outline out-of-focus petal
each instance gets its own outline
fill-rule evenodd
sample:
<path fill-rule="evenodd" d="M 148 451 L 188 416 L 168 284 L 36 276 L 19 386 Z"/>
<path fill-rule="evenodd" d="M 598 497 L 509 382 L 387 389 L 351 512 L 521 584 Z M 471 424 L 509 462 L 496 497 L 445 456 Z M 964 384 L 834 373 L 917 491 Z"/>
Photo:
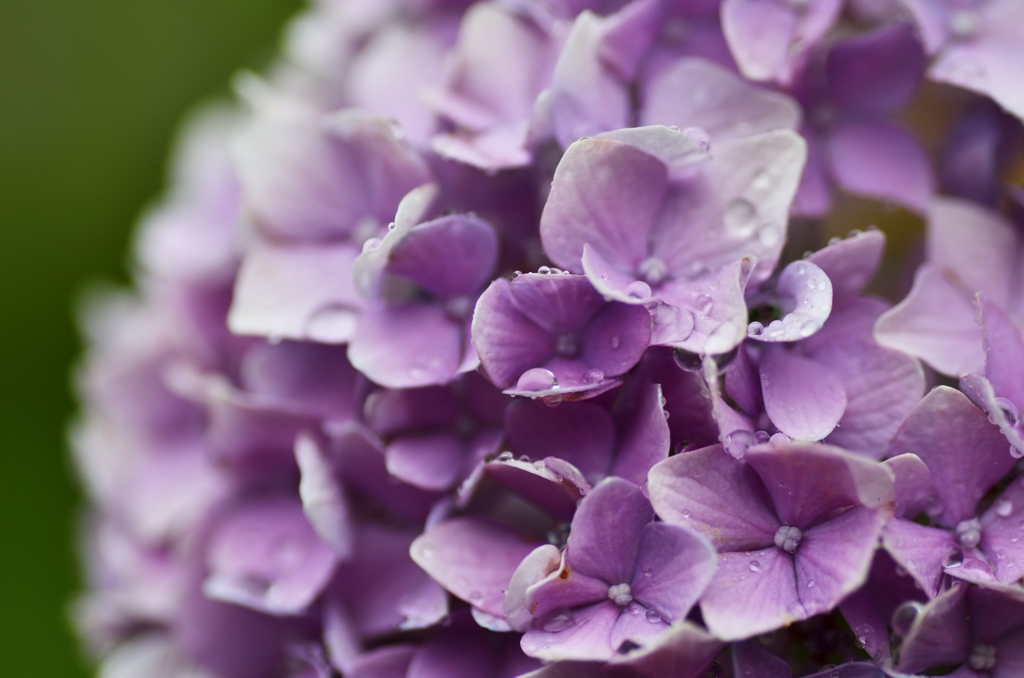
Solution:
<path fill-rule="evenodd" d="M 886 240 L 883 232 L 875 230 L 857 234 L 830 245 L 812 254 L 807 260 L 823 270 L 832 285 L 834 301 L 844 300 L 861 292 L 873 278 L 881 262 Z"/>
<path fill-rule="evenodd" d="M 843 41 L 832 47 L 828 55 L 826 68 L 829 97 L 837 104 L 847 110 L 877 114 L 888 113 L 906 104 L 914 94 L 922 78 L 925 64 L 923 51 L 909 23 L 895 22 Z"/>
<path fill-rule="evenodd" d="M 299 493 L 306 516 L 319 537 L 343 560 L 351 555 L 353 547 L 353 537 L 350 512 L 342 486 L 334 476 L 334 469 L 318 441 L 310 435 L 300 435 L 295 442 L 295 454 L 301 475 Z"/>
<path fill-rule="evenodd" d="M 408 278 L 425 290 L 443 299 L 472 294 L 489 282 L 498 257 L 498 239 L 492 227 L 480 219 L 464 215 L 450 215 L 415 227 L 392 249 L 386 271 Z"/>
<path fill-rule="evenodd" d="M 450 382 L 456 375 L 463 358 L 463 336 L 462 323 L 451 318 L 441 304 L 421 303 L 410 303 L 399 305 L 372 305 L 364 310 L 349 344 L 348 357 L 353 365 L 370 379 L 388 388 L 414 388 Z"/>
<path fill-rule="evenodd" d="M 510 531 L 480 518 L 465 517 L 449 520 L 428 530 L 413 542 L 410 548 L 411 559 L 452 594 L 493 615 L 501 616 L 504 612 L 504 591 L 519 564 L 538 545 L 521 539 Z"/>
<path fill-rule="evenodd" d="M 708 134 L 713 145 L 721 140 L 780 129 L 796 129 L 799 125 L 801 114 L 798 104 L 788 96 L 752 85 L 738 77 L 732 72 L 708 60 L 696 57 L 684 57 L 660 69 L 655 76 L 645 83 L 640 125 L 672 125 L 682 128 L 698 127 Z"/>
<path fill-rule="evenodd" d="M 918 142 L 906 132 L 893 124 L 876 120 L 861 120 L 842 123 L 833 129 L 827 140 L 827 156 L 831 175 L 840 187 L 854 194 L 894 201 L 920 213 L 926 212 L 935 189 L 935 181 L 929 160 Z"/>

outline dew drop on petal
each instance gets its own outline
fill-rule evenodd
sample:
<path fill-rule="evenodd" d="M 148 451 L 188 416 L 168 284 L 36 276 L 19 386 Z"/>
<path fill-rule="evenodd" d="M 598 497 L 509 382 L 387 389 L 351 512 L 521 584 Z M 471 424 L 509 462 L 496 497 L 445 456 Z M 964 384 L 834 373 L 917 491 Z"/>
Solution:
<path fill-rule="evenodd" d="M 591 384 L 595 384 L 599 383 L 604 380 L 605 374 L 599 369 L 590 369 L 585 373 L 584 378 L 584 382 Z"/>
<path fill-rule="evenodd" d="M 901 636 L 906 636 L 918 615 L 920 614 L 923 607 L 920 602 L 912 601 L 908 601 L 897 607 L 893 613 L 891 620 L 891 626 L 896 633 Z"/>
<path fill-rule="evenodd" d="M 958 547 L 954 547 L 943 560 L 942 564 L 944 568 L 953 569 L 960 567 L 963 563 L 964 559 L 963 551 Z"/>
<path fill-rule="evenodd" d="M 532 368 L 523 373 L 516 385 L 516 389 L 520 391 L 541 391 L 551 389 L 557 385 L 557 379 L 552 371 L 542 368 Z"/>
<path fill-rule="evenodd" d="M 994 510 L 997 515 L 1004 518 L 1010 516 L 1013 511 L 1013 504 L 1011 500 L 1004 498 L 999 498 L 994 505 Z"/>
<path fill-rule="evenodd" d="M 649 285 L 642 281 L 634 281 L 627 285 L 624 291 L 627 296 L 634 299 L 649 299 L 652 295 L 652 291 Z"/>
<path fill-rule="evenodd" d="M 1022 451 L 1015 446 L 1011 444 L 1009 449 L 1010 455 L 1014 458 L 1019 459 L 1024 458 L 1024 451 Z"/>
<path fill-rule="evenodd" d="M 477 602 L 481 601 L 483 597 L 481 592 L 477 590 L 472 590 L 469 595 L 469 600 L 472 602 Z"/>
<path fill-rule="evenodd" d="M 713 308 L 713 301 L 711 297 L 705 294 L 701 294 L 696 297 L 695 302 L 696 308 L 702 313 L 707 314 Z"/>
<path fill-rule="evenodd" d="M 743 198 L 737 198 L 732 200 L 727 204 L 723 213 L 723 223 L 728 234 L 737 238 L 745 238 L 753 234 L 758 224 L 758 216 L 756 207 L 749 201 Z"/>
<path fill-rule="evenodd" d="M 654 609 L 648 609 L 645 614 L 645 617 L 648 622 L 655 623 L 661 622 L 662 618 L 660 613 Z"/>
<path fill-rule="evenodd" d="M 764 325 L 760 322 L 754 321 L 748 324 L 747 331 L 748 336 L 755 337 L 760 336 L 764 331 Z"/>
<path fill-rule="evenodd" d="M 760 562 L 756 560 L 752 560 L 748 565 L 748 569 L 752 572 L 756 573 L 760 571 L 761 567 Z"/>
<path fill-rule="evenodd" d="M 551 633 L 557 633 L 565 630 L 575 625 L 575 620 L 571 612 L 567 610 L 549 617 L 541 623 L 541 630 Z"/>
<path fill-rule="evenodd" d="M 727 452 L 734 457 L 739 457 L 744 454 L 749 447 L 755 443 L 755 438 L 752 432 L 745 430 L 737 430 L 727 435 L 724 442 L 724 447 Z"/>
<path fill-rule="evenodd" d="M 994 399 L 994 404 L 1001 409 L 1011 426 L 1016 425 L 1018 421 L 1019 414 L 1017 408 L 1013 402 L 1008 399 L 1000 397 Z"/>
<path fill-rule="evenodd" d="M 512 452 L 508 451 L 505 451 L 497 456 L 498 461 L 503 462 L 509 462 L 513 460 L 514 456 Z"/>
<path fill-rule="evenodd" d="M 610 340 L 610 345 L 613 350 L 617 350 L 621 344 L 621 340 L 617 335 L 613 335 Z"/>

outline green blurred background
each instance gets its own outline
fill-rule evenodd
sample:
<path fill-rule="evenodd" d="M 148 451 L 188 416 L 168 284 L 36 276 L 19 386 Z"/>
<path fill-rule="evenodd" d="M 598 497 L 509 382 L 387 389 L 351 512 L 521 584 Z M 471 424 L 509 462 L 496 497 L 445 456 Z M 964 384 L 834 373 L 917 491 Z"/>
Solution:
<path fill-rule="evenodd" d="M 0 0 L 0 675 L 4 678 L 53 678 L 88 675 L 67 622 L 66 603 L 78 585 L 73 523 L 80 498 L 68 460 L 64 433 L 73 409 L 68 372 L 80 349 L 73 319 L 73 297 L 91 281 L 125 281 L 128 240 L 140 208 L 161 189 L 169 144 L 180 116 L 195 102 L 213 96 L 227 96 L 230 76 L 239 66 L 258 67 L 270 60 L 283 22 L 300 7 L 300 0 Z"/>

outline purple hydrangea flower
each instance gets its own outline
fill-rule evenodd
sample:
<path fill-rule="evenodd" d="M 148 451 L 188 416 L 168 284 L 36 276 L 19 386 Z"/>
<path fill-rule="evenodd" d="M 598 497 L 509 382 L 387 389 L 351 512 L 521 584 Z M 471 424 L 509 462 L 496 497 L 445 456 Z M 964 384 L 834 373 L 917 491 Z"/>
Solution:
<path fill-rule="evenodd" d="M 707 537 L 719 551 L 719 566 L 713 581 L 699 602 L 704 620 L 714 634 L 726 639 L 742 639 L 829 610 L 865 581 L 881 528 L 891 512 L 893 485 L 892 474 L 880 465 L 835 448 L 794 442 L 754 446 L 745 451 L 743 462 L 733 458 L 719 446 L 679 454 L 652 468 L 649 483 L 650 498 L 658 515 L 669 523 L 683 525 Z M 828 488 L 821 487 L 819 478 L 829 478 Z"/>

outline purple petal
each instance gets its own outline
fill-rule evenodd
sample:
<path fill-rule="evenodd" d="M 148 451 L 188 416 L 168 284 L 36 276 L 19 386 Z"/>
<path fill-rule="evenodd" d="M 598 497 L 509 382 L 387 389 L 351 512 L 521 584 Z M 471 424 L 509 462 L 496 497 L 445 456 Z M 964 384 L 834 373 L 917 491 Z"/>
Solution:
<path fill-rule="evenodd" d="M 786 662 L 762 649 L 753 641 L 732 644 L 731 650 L 734 674 L 742 678 L 792 678 L 792 671 Z"/>
<path fill-rule="evenodd" d="M 243 387 L 251 393 L 279 400 L 283 409 L 303 411 L 335 421 L 345 420 L 352 416 L 358 372 L 348 363 L 344 347 L 285 341 L 278 344 L 260 343 L 247 351 L 239 367 L 239 375 Z"/>
<path fill-rule="evenodd" d="M 784 315 L 782 319 L 774 321 L 761 333 L 749 335 L 753 339 L 765 342 L 793 342 L 810 336 L 820 330 L 832 311 L 833 294 L 832 283 L 824 271 L 810 261 L 796 261 L 787 265 L 780 275 L 776 289 L 779 299 L 779 304 Z"/>
<path fill-rule="evenodd" d="M 714 635 L 724 640 L 736 640 L 776 629 L 807 617 L 799 600 L 796 588 L 793 560 L 789 554 L 773 545 L 766 549 L 743 552 L 720 553 L 718 569 L 714 578 L 701 600 L 700 606 L 705 623 Z"/>
<path fill-rule="evenodd" d="M 526 454 L 534 458 L 557 457 L 569 462 L 581 470 L 591 483 L 595 483 L 607 475 L 612 459 L 615 431 L 611 418 L 603 408 L 587 403 L 567 403 L 555 408 L 531 401 L 518 401 L 510 405 L 506 413 L 505 427 L 509 448 L 516 456 Z"/>
<path fill-rule="evenodd" d="M 662 68 L 646 83 L 640 125 L 674 125 L 681 128 L 697 127 L 705 131 L 714 141 L 786 128 L 797 129 L 800 119 L 800 108 L 794 100 L 782 94 L 751 85 L 728 70 L 710 61 L 694 57 L 684 57 Z"/>
<path fill-rule="evenodd" d="M 754 261 L 749 258 L 744 258 L 723 267 L 712 276 L 687 282 L 670 283 L 662 287 L 661 295 L 667 304 L 678 308 L 693 319 L 693 330 L 685 337 L 673 343 L 674 347 L 701 355 L 715 355 L 727 353 L 738 345 L 746 334 L 747 310 L 744 293 L 754 267 Z M 669 334 L 666 339 L 679 339 Z"/>
<path fill-rule="evenodd" d="M 799 130 L 807 144 L 807 159 L 793 203 L 791 212 L 794 216 L 819 217 L 826 215 L 832 207 L 833 198 L 830 180 L 827 174 L 824 144 L 817 131 L 805 124 Z"/>
<path fill-rule="evenodd" d="M 920 213 L 926 212 L 935 189 L 931 166 L 926 154 L 914 137 L 895 125 L 875 120 L 844 123 L 833 129 L 828 139 L 828 156 L 830 172 L 838 185 L 848 192 L 875 198 L 892 200 Z"/>
<path fill-rule="evenodd" d="M 521 539 L 513 533 L 485 520 L 467 517 L 452 519 L 428 530 L 413 542 L 410 548 L 411 558 L 442 586 L 454 595 L 491 614 L 498 616 L 503 615 L 504 592 L 519 563 L 535 548 L 536 544 Z"/>
<path fill-rule="evenodd" d="M 586 575 L 600 578 L 611 585 L 627 583 L 632 579 L 643 527 L 653 519 L 654 512 L 639 487 L 627 481 L 615 478 L 606 480 L 592 490 L 581 503 L 573 520 L 571 533 L 568 540 L 566 560 L 570 567 Z"/>
<path fill-rule="evenodd" d="M 504 599 L 504 614 L 509 624 L 514 630 L 523 632 L 529 629 L 534 618 L 527 604 L 527 590 L 558 569 L 561 563 L 561 551 L 550 543 L 538 547 L 523 559 L 511 577 Z"/>
<path fill-rule="evenodd" d="M 765 410 L 772 421 L 781 431 L 798 440 L 821 440 L 831 433 L 843 415 L 847 405 L 846 393 L 841 380 L 824 364 L 804 357 L 782 346 L 768 346 L 761 356 L 760 371 Z"/>
<path fill-rule="evenodd" d="M 915 359 L 903 353 L 879 346 L 872 337 L 872 327 L 885 308 L 885 304 L 873 298 L 856 298 L 834 312 L 822 330 L 802 344 L 804 351 L 816 361 L 825 366 L 842 381 L 848 403 L 839 424 L 825 440 L 831 444 L 875 458 L 883 457 L 895 432 L 923 396 L 925 388 L 925 376 L 921 364 Z"/>
<path fill-rule="evenodd" d="M 1024 484 L 1018 479 L 997 497 L 992 506 L 981 516 L 982 532 L 982 540 L 980 545 L 992 564 L 999 581 L 1009 584 L 1017 583 L 1024 575 Z"/>
<path fill-rule="evenodd" d="M 875 326 L 875 338 L 880 345 L 918 357 L 940 372 L 957 376 L 982 371 L 985 358 L 983 350 L 981 333 L 976 323 L 973 305 L 964 294 L 951 283 L 935 265 L 925 264 L 918 269 L 913 287 L 907 297 L 895 307 L 880 316 Z"/>
<path fill-rule="evenodd" d="M 552 623 L 544 623 L 565 612 L 568 608 L 576 608 L 608 601 L 609 584 L 602 579 L 586 575 L 570 567 L 564 556 L 560 566 L 551 571 L 544 579 L 529 587 L 526 593 L 525 603 L 532 616 L 540 621 L 539 625 L 551 627 Z"/>
<path fill-rule="evenodd" d="M 896 517 L 902 517 L 913 518 L 925 510 L 934 494 L 934 489 L 930 472 L 926 464 L 915 454 L 906 453 L 888 459 L 882 463 L 894 473 L 894 489 L 896 500 Z"/>
<path fill-rule="evenodd" d="M 917 616 L 900 649 L 900 657 L 897 665 L 900 671 L 915 673 L 934 666 L 956 664 L 966 661 L 970 654 L 971 642 L 967 620 L 967 585 L 959 585 L 945 591 L 927 605 Z"/>
<path fill-rule="evenodd" d="M 347 243 L 319 244 L 312 246 L 273 244 L 256 239 L 249 247 L 235 283 L 234 296 L 228 319 L 230 331 L 240 334 L 318 341 L 324 343 L 342 343 L 348 341 L 354 331 L 358 309 L 364 304 L 354 289 L 350 273 L 359 250 Z"/>
<path fill-rule="evenodd" d="M 683 622 L 672 626 L 658 637 L 641 648 L 612 658 L 611 665 L 638 672 L 642 675 L 669 676 L 676 678 L 698 678 L 705 675 L 713 659 L 722 648 L 723 643 L 702 628 L 688 622 Z"/>
<path fill-rule="evenodd" d="M 357 328 L 349 343 L 348 356 L 353 366 L 372 380 L 388 388 L 413 388 L 450 382 L 456 375 L 463 357 L 463 330 L 461 322 L 450 317 L 442 305 L 427 303 L 411 303 L 396 306 L 378 305 L 370 306 L 361 314 Z"/>
<path fill-rule="evenodd" d="M 882 539 L 883 547 L 902 568 L 907 571 L 929 598 L 934 598 L 937 594 L 943 575 L 944 563 L 953 563 L 957 559 L 962 557 L 962 552 L 956 543 L 955 537 L 949 531 L 918 525 L 909 520 L 896 518 L 889 521 L 883 530 Z"/>
<path fill-rule="evenodd" d="M 316 533 L 343 561 L 352 554 L 353 544 L 352 520 L 343 489 L 334 476 L 334 470 L 318 441 L 313 437 L 303 434 L 296 439 L 295 453 L 301 476 L 299 492 L 305 514 Z"/>
<path fill-rule="evenodd" d="M 580 497 L 590 491 L 591 486 L 577 469 L 564 462 L 560 466 L 557 458 L 550 457 L 533 463 L 522 461 L 498 461 L 485 464 L 482 470 L 488 477 L 557 520 L 566 521 L 571 520 Z M 463 487 L 460 491 L 468 499 L 474 487 Z"/>
<path fill-rule="evenodd" d="M 498 240 L 493 228 L 486 222 L 467 215 L 452 215 L 416 226 L 392 250 L 386 270 L 390 273 L 408 278 L 428 292 L 444 300 L 476 292 L 487 283 L 497 262 Z"/>
<path fill-rule="evenodd" d="M 235 147 L 235 158 L 247 206 L 262 229 L 280 238 L 315 240 L 346 237 L 354 231 L 361 220 L 370 219 L 384 225 L 391 219 L 401 198 L 406 192 L 428 180 L 428 169 L 415 151 L 398 141 L 389 122 L 351 108 L 327 118 L 320 123 L 269 121 L 256 122 L 240 136 Z"/>
<path fill-rule="evenodd" d="M 748 78 L 754 80 L 768 80 L 776 78 L 785 83 L 791 78 L 789 59 L 790 44 L 797 27 L 797 10 L 783 2 L 772 0 L 765 2 L 756 2 L 752 0 L 723 0 L 721 11 L 723 32 L 742 73 Z"/>
<path fill-rule="evenodd" d="M 364 419 L 369 428 L 384 436 L 391 436 L 420 428 L 452 425 L 459 417 L 459 404 L 450 387 L 428 387 L 423 389 L 380 390 L 373 393 L 366 399 L 363 410 Z"/>
<path fill-rule="evenodd" d="M 1019 259 L 1015 253 L 1020 244 L 1020 238 L 1015 227 L 1001 215 L 985 207 L 969 201 L 949 198 L 935 199 L 929 209 L 927 248 L 928 261 L 942 269 L 942 275 L 947 278 L 973 303 L 975 292 L 981 292 L 1000 308 L 1009 308 L 1015 293 L 1015 282 L 1018 278 Z"/>
<path fill-rule="evenodd" d="M 645 307 L 611 302 L 602 306 L 590 319 L 580 336 L 580 354 L 587 367 L 601 372 L 604 377 L 619 377 L 636 365 L 650 345 L 652 330 L 652 318 Z"/>
<path fill-rule="evenodd" d="M 794 441 L 790 443 L 760 445 L 747 450 L 745 460 L 759 475 L 772 499 L 781 523 L 805 530 L 822 517 L 838 509 L 858 504 L 873 508 L 882 507 L 895 501 L 892 471 L 877 462 L 828 446 Z M 823 487 L 820 478 L 829 478 L 829 482 Z"/>
<path fill-rule="evenodd" d="M 372 650 L 359 656 L 345 675 L 354 678 L 406 678 L 409 665 L 416 648 L 410 645 L 391 645 Z"/>
<path fill-rule="evenodd" d="M 392 634 L 397 629 L 416 629 L 432 626 L 449 613 L 448 597 L 445 591 L 411 560 L 409 549 L 418 532 L 367 523 L 360 527 L 354 558 L 340 567 L 325 598 L 329 606 L 332 602 L 347 613 L 360 637 L 375 638 Z"/>
<path fill-rule="evenodd" d="M 832 286 L 834 300 L 838 302 L 860 293 L 874 276 L 881 262 L 885 244 L 885 235 L 880 231 L 874 230 L 857 234 L 830 245 L 812 254 L 807 261 L 816 265 L 826 274 Z"/>
<path fill-rule="evenodd" d="M 296 500 L 282 498 L 254 502 L 235 508 L 220 522 L 212 539 L 207 557 L 210 574 L 203 585 L 203 591 L 210 598 L 247 606 L 270 614 L 294 615 L 303 613 L 326 585 L 337 564 L 337 556 L 320 540 L 303 514 L 302 505 Z"/>
<path fill-rule="evenodd" d="M 670 628 L 668 622 L 657 618 L 658 613 L 648 609 L 636 602 L 632 602 L 622 609 L 619 617 L 611 632 L 610 645 L 620 651 L 633 645 L 645 646 L 654 643 L 660 635 Z"/>
<path fill-rule="evenodd" d="M 521 641 L 522 650 L 528 655 L 546 661 L 602 661 L 612 658 L 615 649 L 610 646 L 611 632 L 620 614 L 618 606 L 609 601 L 561 614 L 557 621 L 549 620 L 526 632 Z M 546 631 L 545 627 L 558 630 Z"/>
<path fill-rule="evenodd" d="M 838 43 L 829 52 L 826 69 L 829 97 L 840 106 L 848 110 L 885 115 L 908 103 L 922 79 L 924 68 L 924 54 L 909 23 L 892 23 Z"/>
<path fill-rule="evenodd" d="M 631 583 L 631 589 L 634 600 L 649 609 L 656 610 L 663 622 L 672 623 L 684 620 L 715 574 L 717 559 L 716 552 L 706 540 L 679 526 L 662 523 L 650 523 L 643 528 L 635 570 Z"/>
<path fill-rule="evenodd" d="M 513 385 L 525 371 L 544 364 L 554 352 L 554 338 L 544 329 L 531 320 L 519 310 L 513 300 L 508 281 L 500 279 L 493 282 L 478 300 L 472 323 L 473 345 L 480 357 L 483 370 L 495 385 L 503 389 Z"/>
<path fill-rule="evenodd" d="M 628 403 L 632 407 L 619 422 L 619 445 L 612 474 L 626 479 L 639 486 L 646 482 L 650 469 L 659 462 L 667 458 L 670 448 L 670 432 L 662 399 L 662 391 L 660 385 L 650 385 L 643 389 L 639 395 Z"/>
<path fill-rule="evenodd" d="M 979 306 L 986 358 L 985 375 L 998 397 L 1006 398 L 1020 409 L 1024 407 L 1024 385 L 1012 376 L 1019 373 L 1024 356 L 1024 342 L 1018 328 L 1002 309 L 991 302 L 987 296 L 982 296 L 979 301 Z"/>
<path fill-rule="evenodd" d="M 667 181 L 667 169 L 659 160 L 625 143 L 604 139 L 585 139 L 570 145 L 556 169 L 551 189 L 541 218 L 540 231 L 545 252 L 558 266 L 577 273 L 582 272 L 580 261 L 584 245 L 588 244 L 610 263 L 625 270 L 632 270 L 646 257 L 647 233 L 661 204 Z"/>
<path fill-rule="evenodd" d="M 890 454 L 914 453 L 926 463 L 932 475 L 936 493 L 945 508 L 935 519 L 942 525 L 951 526 L 975 516 L 975 507 L 987 490 L 1012 468 L 1015 460 L 1008 452 L 1005 439 L 981 410 L 976 407 L 961 392 L 940 385 L 926 395 L 898 431 L 892 443 Z"/>
<path fill-rule="evenodd" d="M 385 453 L 386 467 L 393 476 L 412 485 L 428 490 L 443 491 L 459 480 L 463 473 L 463 463 L 467 455 L 466 444 L 452 433 L 442 432 L 439 433 L 401 437 L 396 439 L 387 446 Z"/>
<path fill-rule="evenodd" d="M 468 615 L 457 615 L 446 633 L 437 634 L 421 646 L 411 660 L 407 678 L 447 678 L 451 676 L 463 676 L 467 678 L 491 678 L 494 674 L 494 656 L 485 641 L 485 631 L 472 625 Z"/>
<path fill-rule="evenodd" d="M 725 453 L 719 445 L 690 452 L 680 453 L 656 465 L 650 472 L 648 488 L 650 498 L 657 514 L 667 522 L 684 526 L 709 538 L 720 552 L 762 548 L 772 544 L 780 522 L 767 502 L 763 485 L 752 469 Z"/>
<path fill-rule="evenodd" d="M 776 130 L 771 132 L 723 141 L 717 144 L 709 161 L 699 165 L 699 172 L 677 182 L 665 195 L 665 204 L 650 232 L 651 254 L 661 259 L 672 274 L 689 279 L 705 270 L 715 271 L 743 257 L 756 256 L 757 264 L 752 276 L 753 285 L 759 284 L 770 276 L 778 261 L 786 237 L 789 212 L 807 155 L 806 143 L 795 131 Z M 615 259 L 602 250 L 601 254 L 614 263 Z"/>
<path fill-rule="evenodd" d="M 854 507 L 827 521 L 814 526 L 805 531 L 794 558 L 798 595 L 806 613 L 812 615 L 832 610 L 842 599 L 863 585 L 868 575 L 882 526 L 888 516 L 884 512 Z"/>
<path fill-rule="evenodd" d="M 1006 110 L 1024 120 L 1024 97 L 1020 90 L 1020 73 L 1014 67 L 1024 55 L 1020 45 L 1021 34 L 1019 28 L 1024 20 L 1024 14 L 1017 3 L 1003 1 L 990 3 L 976 12 L 980 23 L 973 38 L 962 42 L 949 42 L 938 56 L 929 69 L 928 75 L 933 80 L 958 86 L 990 97 Z"/>
<path fill-rule="evenodd" d="M 709 156 L 706 149 L 706 140 L 701 138 L 697 130 L 682 132 L 676 128 L 661 125 L 655 125 L 644 127 L 629 127 L 601 133 L 598 138 L 622 142 L 659 160 L 666 166 L 670 179 L 676 180 L 691 177 L 698 164 L 708 161 Z"/>
<path fill-rule="evenodd" d="M 602 307 L 602 299 L 585 276 L 535 273 L 518 276 L 510 285 L 513 305 L 540 326 L 553 333 L 576 333 L 583 329 L 595 312 Z"/>

